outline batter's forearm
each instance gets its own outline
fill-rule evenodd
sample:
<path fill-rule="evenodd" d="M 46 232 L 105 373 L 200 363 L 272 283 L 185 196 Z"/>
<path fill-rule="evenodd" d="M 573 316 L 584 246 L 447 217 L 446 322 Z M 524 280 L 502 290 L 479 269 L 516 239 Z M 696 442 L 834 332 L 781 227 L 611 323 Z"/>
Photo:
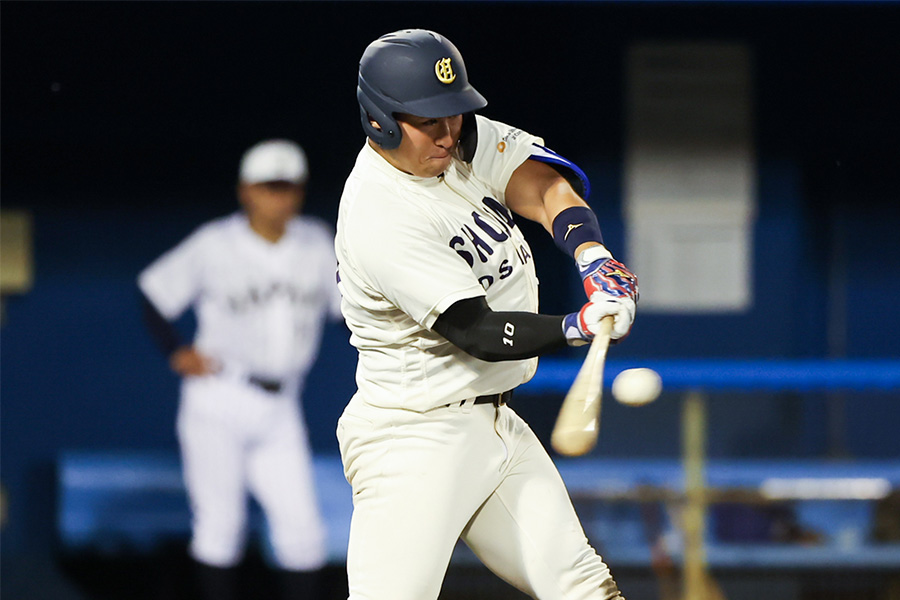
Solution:
<path fill-rule="evenodd" d="M 567 180 L 557 171 L 549 165 L 530 160 L 524 163 L 515 171 L 508 184 L 506 192 L 506 203 L 513 212 L 542 225 L 549 233 L 553 233 L 552 224 L 557 215 L 568 208 L 577 206 L 588 207 L 587 203 L 578 195 Z"/>
<path fill-rule="evenodd" d="M 441 315 L 433 328 L 455 345 L 474 357 L 491 362 L 527 359 L 565 347 L 567 343 L 562 327 L 562 316 L 541 315 L 532 313 L 507 311 L 495 312 L 489 308 L 484 298 L 473 298 L 457 302 Z"/>

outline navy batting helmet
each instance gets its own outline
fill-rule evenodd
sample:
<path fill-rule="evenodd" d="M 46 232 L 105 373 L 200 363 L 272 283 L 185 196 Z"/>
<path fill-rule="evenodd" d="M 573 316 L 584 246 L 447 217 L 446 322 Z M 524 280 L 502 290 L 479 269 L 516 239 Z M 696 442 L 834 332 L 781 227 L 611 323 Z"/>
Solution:
<path fill-rule="evenodd" d="M 400 145 L 401 131 L 395 116 L 396 112 L 429 118 L 445 117 L 474 111 L 487 105 L 486 99 L 469 84 L 466 69 L 461 54 L 449 40 L 437 33 L 419 29 L 399 31 L 381 36 L 367 47 L 360 61 L 357 93 L 363 129 L 370 138 L 384 148 L 393 149 Z M 372 126 L 371 120 L 377 121 L 381 129 Z"/>

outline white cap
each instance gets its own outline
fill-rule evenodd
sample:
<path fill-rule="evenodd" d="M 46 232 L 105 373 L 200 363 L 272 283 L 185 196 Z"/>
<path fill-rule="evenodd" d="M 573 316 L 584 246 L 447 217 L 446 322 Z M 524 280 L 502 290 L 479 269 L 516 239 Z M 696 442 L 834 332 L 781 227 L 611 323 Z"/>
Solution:
<path fill-rule="evenodd" d="M 255 145 L 244 153 L 240 166 L 240 182 L 251 184 L 273 181 L 287 181 L 298 184 L 302 184 L 306 182 L 308 175 L 308 168 L 306 156 L 302 148 L 297 144 L 289 140 L 280 139 L 263 141 Z"/>

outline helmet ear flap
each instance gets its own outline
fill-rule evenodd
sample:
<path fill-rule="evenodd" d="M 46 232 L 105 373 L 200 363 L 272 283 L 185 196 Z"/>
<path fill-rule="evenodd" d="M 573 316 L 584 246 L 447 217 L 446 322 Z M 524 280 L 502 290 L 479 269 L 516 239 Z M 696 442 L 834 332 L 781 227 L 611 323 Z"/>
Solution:
<path fill-rule="evenodd" d="M 402 134 L 398 123 L 394 117 L 384 111 L 374 102 L 368 96 L 361 86 L 357 88 L 357 96 L 360 107 L 361 123 L 366 135 L 383 148 L 389 150 L 399 147 Z M 379 124 L 380 130 L 371 123 L 372 119 Z"/>

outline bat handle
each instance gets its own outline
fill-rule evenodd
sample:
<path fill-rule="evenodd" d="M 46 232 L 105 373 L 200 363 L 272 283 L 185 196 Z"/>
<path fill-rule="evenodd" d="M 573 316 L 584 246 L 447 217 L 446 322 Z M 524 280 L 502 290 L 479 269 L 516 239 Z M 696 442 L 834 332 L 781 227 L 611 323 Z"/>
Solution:
<path fill-rule="evenodd" d="M 578 456 L 587 453 L 596 443 L 599 430 L 604 365 L 614 318 L 608 315 L 600 320 L 598 332 L 592 340 L 587 356 L 565 398 L 562 405 L 551 435 L 551 444 L 558 453 L 568 456 Z"/>
<path fill-rule="evenodd" d="M 612 330 L 614 323 L 615 319 L 613 315 L 607 315 L 600 320 L 599 327 L 599 331 L 595 337 L 601 337 L 606 339 L 608 345 L 608 341 L 611 336 Z"/>

